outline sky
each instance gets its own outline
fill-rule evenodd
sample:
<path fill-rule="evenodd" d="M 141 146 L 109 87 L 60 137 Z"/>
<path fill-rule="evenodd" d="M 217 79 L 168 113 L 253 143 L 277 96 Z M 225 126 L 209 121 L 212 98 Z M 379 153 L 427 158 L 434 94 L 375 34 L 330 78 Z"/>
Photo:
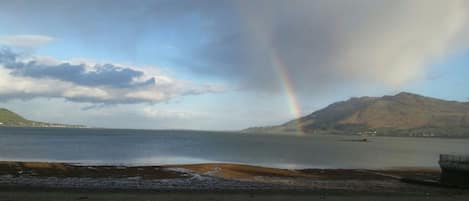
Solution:
<path fill-rule="evenodd" d="M 69 0 L 18 0 L 14 1 L 0 0 L 0 105 L 33 120 L 84 125 L 94 127 L 160 129 L 235 130 L 255 126 L 275 125 L 312 112 L 337 101 L 345 100 L 351 97 L 392 95 L 404 91 L 450 100 L 469 101 L 469 29 L 469 2 L 462 0 L 415 0 L 411 1 L 387 0 L 219 0 L 112 0 Z"/>

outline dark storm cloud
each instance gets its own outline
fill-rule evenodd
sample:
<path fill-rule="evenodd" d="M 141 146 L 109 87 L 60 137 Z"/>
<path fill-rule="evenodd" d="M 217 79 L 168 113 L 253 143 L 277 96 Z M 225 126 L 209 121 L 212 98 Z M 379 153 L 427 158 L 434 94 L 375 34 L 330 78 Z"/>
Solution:
<path fill-rule="evenodd" d="M 352 87 L 361 83 L 383 85 L 397 88 L 408 82 L 419 78 L 424 75 L 426 65 L 436 58 L 441 57 L 460 48 L 468 47 L 468 21 L 466 14 L 468 10 L 467 2 L 459 1 L 443 2 L 437 1 L 291 1 L 240 1 L 238 5 L 240 26 L 227 25 L 224 34 L 218 37 L 238 35 L 210 43 L 198 51 L 198 55 L 206 61 L 206 72 L 218 73 L 223 72 L 232 77 L 238 75 L 241 83 L 248 88 L 266 91 L 278 91 L 283 84 L 275 66 L 280 62 L 284 65 L 295 90 L 303 94 L 316 94 L 337 87 Z"/>
<path fill-rule="evenodd" d="M 212 76 L 232 81 L 245 89 L 267 92 L 280 92 L 283 84 L 276 66 L 280 62 L 286 67 L 289 79 L 297 92 L 305 94 L 315 94 L 338 87 L 353 87 L 358 84 L 373 85 L 381 85 L 397 88 L 409 82 L 424 76 L 427 64 L 460 48 L 468 47 L 468 1 L 429 1 L 423 0 L 407 1 L 365 0 L 341 1 L 319 0 L 241 0 L 225 1 L 213 0 L 191 1 L 105 1 L 7 1 L 2 4 L 1 12 L 15 12 L 11 21 L 56 33 L 66 32 L 75 38 L 82 39 L 82 44 L 95 48 L 107 49 L 118 55 L 136 55 L 147 50 L 141 48 L 144 44 L 148 45 L 147 39 L 157 38 L 161 41 L 168 41 L 173 39 L 182 56 L 169 58 L 179 66 L 193 72 L 197 75 Z M 47 16 L 49 20 L 33 23 L 24 23 L 34 18 L 41 19 L 41 16 Z"/>

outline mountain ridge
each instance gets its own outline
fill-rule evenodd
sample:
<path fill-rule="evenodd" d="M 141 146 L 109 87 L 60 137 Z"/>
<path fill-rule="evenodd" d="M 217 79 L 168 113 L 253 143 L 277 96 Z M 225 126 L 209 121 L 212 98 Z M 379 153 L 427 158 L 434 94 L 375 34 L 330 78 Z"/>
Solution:
<path fill-rule="evenodd" d="M 287 122 L 278 126 L 247 128 L 243 132 L 268 133 L 304 133 L 308 134 L 321 133 L 356 134 L 363 134 L 409 136 L 469 136 L 469 102 L 449 101 L 420 95 L 407 92 L 402 92 L 392 96 L 372 97 L 365 96 L 361 97 L 354 97 L 347 100 L 333 103 L 308 115 Z M 298 130 L 299 126 L 303 129 Z"/>

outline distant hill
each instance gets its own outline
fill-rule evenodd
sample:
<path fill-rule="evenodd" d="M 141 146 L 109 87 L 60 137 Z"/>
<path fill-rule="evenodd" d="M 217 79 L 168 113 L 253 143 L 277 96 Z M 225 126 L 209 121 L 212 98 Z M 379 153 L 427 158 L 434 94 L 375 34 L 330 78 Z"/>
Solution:
<path fill-rule="evenodd" d="M 464 102 L 448 101 L 419 95 L 410 93 L 403 92 L 393 96 L 352 98 L 346 101 L 338 102 L 332 104 L 323 109 L 314 112 L 309 115 L 299 118 L 278 126 L 249 128 L 244 132 L 276 133 L 303 132 L 307 134 L 321 133 L 367 135 L 406 136 L 418 136 L 469 137 L 469 102 Z"/>
<path fill-rule="evenodd" d="M 77 128 L 81 127 L 85 127 L 86 126 L 78 125 L 72 125 L 62 124 L 50 123 L 40 122 L 28 120 L 17 114 L 7 109 L 1 108 L 0 109 L 0 126 L 24 127 L 73 127 Z"/>

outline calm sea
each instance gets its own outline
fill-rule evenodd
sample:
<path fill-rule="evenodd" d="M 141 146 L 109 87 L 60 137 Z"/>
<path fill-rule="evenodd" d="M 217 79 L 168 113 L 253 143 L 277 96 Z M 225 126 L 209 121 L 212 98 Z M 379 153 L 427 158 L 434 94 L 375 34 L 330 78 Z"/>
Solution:
<path fill-rule="evenodd" d="M 54 161 L 91 164 L 153 165 L 215 162 L 231 162 L 276 167 L 285 168 L 381 168 L 404 167 L 438 167 L 438 157 L 440 153 L 469 154 L 469 139 L 404 138 L 390 137 L 378 137 L 368 138 L 369 142 L 360 142 L 350 141 L 359 138 L 339 136 L 281 136 L 232 133 L 192 131 L 159 131 L 137 130 L 97 129 L 30 128 L 12 128 L 0 127 L 0 161 Z"/>

